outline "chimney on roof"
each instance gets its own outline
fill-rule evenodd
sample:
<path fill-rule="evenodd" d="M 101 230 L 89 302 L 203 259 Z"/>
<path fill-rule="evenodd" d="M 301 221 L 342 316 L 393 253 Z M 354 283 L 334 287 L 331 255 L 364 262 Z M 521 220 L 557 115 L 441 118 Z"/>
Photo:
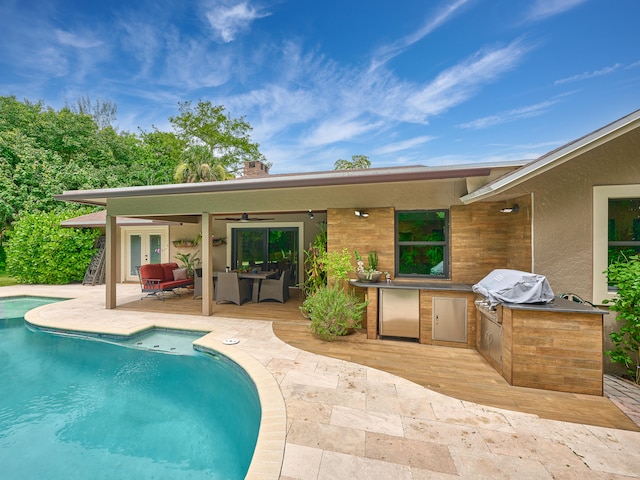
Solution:
<path fill-rule="evenodd" d="M 269 175 L 269 167 L 260 161 L 245 161 L 244 166 L 244 177 L 256 177 L 265 176 Z"/>

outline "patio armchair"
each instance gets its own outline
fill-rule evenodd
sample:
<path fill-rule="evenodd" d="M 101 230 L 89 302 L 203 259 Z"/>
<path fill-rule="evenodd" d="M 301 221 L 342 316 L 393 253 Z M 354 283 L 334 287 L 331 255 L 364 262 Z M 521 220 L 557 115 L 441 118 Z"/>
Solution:
<path fill-rule="evenodd" d="M 289 298 L 289 284 L 290 270 L 283 270 L 278 279 L 266 279 L 261 281 L 258 301 L 261 302 L 267 300 L 275 300 L 281 303 L 286 302 Z"/>
<path fill-rule="evenodd" d="M 251 280 L 247 279 L 240 279 L 237 272 L 219 272 L 217 275 L 217 279 L 215 287 L 215 299 L 216 303 L 233 303 L 237 305 L 240 305 L 246 301 L 251 299 Z"/>

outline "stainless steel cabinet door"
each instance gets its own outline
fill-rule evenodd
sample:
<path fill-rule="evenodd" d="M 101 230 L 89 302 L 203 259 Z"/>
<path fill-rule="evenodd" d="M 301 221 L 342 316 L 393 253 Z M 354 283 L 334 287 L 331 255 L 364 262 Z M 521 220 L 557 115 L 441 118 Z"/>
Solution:
<path fill-rule="evenodd" d="M 467 343 L 467 300 L 463 298 L 432 297 L 433 318 L 432 327 L 432 336 L 434 340 L 449 341 L 463 343 Z"/>
<path fill-rule="evenodd" d="M 419 290 L 381 288 L 379 291 L 379 304 L 380 336 L 387 336 L 413 338 L 419 338 Z"/>

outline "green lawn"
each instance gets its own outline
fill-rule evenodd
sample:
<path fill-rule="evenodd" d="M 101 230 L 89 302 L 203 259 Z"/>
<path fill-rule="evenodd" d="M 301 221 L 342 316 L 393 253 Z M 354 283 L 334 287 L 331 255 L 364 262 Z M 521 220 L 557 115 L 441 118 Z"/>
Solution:
<path fill-rule="evenodd" d="M 17 285 L 18 283 L 15 279 L 11 277 L 4 273 L 0 273 L 0 287 L 2 286 L 6 286 Z"/>

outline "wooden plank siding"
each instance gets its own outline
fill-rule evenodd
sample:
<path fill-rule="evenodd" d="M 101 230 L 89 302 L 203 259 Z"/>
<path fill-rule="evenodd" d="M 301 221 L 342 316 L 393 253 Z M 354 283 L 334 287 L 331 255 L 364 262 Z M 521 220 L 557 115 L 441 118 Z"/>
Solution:
<path fill-rule="evenodd" d="M 503 343 L 503 377 L 513 385 L 559 391 L 597 395 L 603 395 L 603 339 L 602 316 L 593 314 L 568 313 L 562 314 L 525 310 L 514 310 L 503 308 L 503 340 L 512 339 Z"/>
<path fill-rule="evenodd" d="M 451 249 L 451 280 L 456 283 L 475 284 L 494 269 L 503 268 L 532 271 L 531 199 L 528 195 L 509 202 L 500 202 L 480 203 L 464 206 L 452 206 L 450 211 Z M 520 205 L 518 213 L 505 214 L 500 212 L 501 208 L 510 207 L 514 204 Z"/>

